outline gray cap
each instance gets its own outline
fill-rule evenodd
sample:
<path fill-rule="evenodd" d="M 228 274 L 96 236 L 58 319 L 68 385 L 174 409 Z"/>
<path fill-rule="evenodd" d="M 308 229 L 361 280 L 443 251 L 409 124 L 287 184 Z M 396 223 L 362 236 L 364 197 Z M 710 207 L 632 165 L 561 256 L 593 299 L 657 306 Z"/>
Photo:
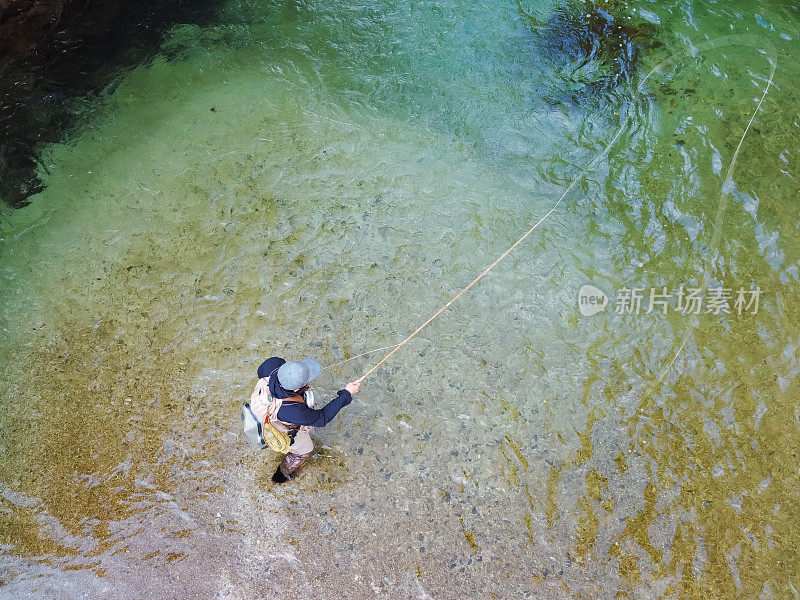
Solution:
<path fill-rule="evenodd" d="M 315 379 L 319 374 L 321 369 L 319 363 L 313 359 L 302 359 L 298 361 L 286 362 L 279 368 L 277 373 L 278 381 L 283 388 L 287 390 L 297 390 Z"/>

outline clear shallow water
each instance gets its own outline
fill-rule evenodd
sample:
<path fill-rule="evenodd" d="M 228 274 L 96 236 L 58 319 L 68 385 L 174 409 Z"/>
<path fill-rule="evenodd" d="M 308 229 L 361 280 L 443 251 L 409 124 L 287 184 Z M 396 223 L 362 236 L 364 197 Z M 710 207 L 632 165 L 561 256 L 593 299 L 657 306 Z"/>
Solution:
<path fill-rule="evenodd" d="M 50 150 L 48 188 L 29 208 L 3 214 L 1 538 L 4 594 L 62 597 L 147 597 L 179 588 L 200 597 L 490 597 L 507 598 L 792 597 L 798 515 L 797 299 L 798 279 L 797 9 L 770 4 L 730 7 L 711 4 L 642 7 L 658 16 L 658 45 L 642 53 L 641 75 L 674 52 L 730 32 L 760 35 L 778 49 L 776 80 L 741 150 L 717 255 L 712 243 L 723 178 L 770 71 L 764 55 L 742 45 L 714 49 L 653 80 L 647 97 L 633 96 L 634 83 L 587 90 L 586 78 L 542 40 L 554 6 L 348 5 L 246 3 L 231 5 L 217 27 L 178 27 L 165 42 L 164 57 L 129 74 L 104 105 L 86 105 L 86 127 L 73 141 Z M 618 144 L 525 244 L 369 379 L 354 403 L 316 436 L 319 453 L 292 486 L 275 490 L 269 481 L 278 457 L 246 451 L 239 438 L 238 405 L 251 391 L 258 362 L 268 355 L 311 355 L 328 364 L 399 341 L 467 283 L 545 212 L 615 133 L 622 114 L 633 118 Z M 585 282 L 604 288 L 698 285 L 707 277 L 732 288 L 760 286 L 763 301 L 757 315 L 579 315 L 576 295 Z M 324 372 L 317 389 L 328 394 L 372 366 L 368 356 Z"/>

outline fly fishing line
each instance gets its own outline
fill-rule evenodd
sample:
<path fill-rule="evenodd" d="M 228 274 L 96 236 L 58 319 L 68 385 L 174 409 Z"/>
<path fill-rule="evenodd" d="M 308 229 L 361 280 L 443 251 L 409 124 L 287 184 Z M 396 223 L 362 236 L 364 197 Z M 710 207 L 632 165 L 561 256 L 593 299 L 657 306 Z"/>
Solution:
<path fill-rule="evenodd" d="M 722 46 L 740 44 L 758 48 L 766 46 L 770 52 L 770 63 L 771 69 L 770 78 L 756 109 L 738 145 L 726 176 L 715 226 L 714 240 L 719 244 L 719 232 L 717 228 L 721 221 L 727 201 L 728 190 L 739 151 L 752 122 L 759 110 L 773 79 L 776 68 L 776 51 L 769 42 L 750 35 L 732 35 L 705 42 L 674 54 L 658 64 L 641 80 L 636 89 L 637 93 L 642 94 L 646 83 L 651 76 L 661 71 L 667 66 L 686 56 L 693 58 L 697 56 L 701 50 L 706 50 Z M 474 279 L 387 354 L 363 375 L 358 380 L 362 381 L 371 374 L 440 315 L 501 262 L 552 214 L 561 204 L 567 195 L 587 173 L 595 167 L 600 160 L 604 158 L 625 130 L 630 120 L 629 110 L 614 136 L 594 159 L 576 176 L 549 210 L 531 227 L 493 262 L 488 266 Z M 672 365 L 688 339 L 688 333 L 686 337 L 664 373 Z M 664 377 L 663 372 L 658 381 Z"/>

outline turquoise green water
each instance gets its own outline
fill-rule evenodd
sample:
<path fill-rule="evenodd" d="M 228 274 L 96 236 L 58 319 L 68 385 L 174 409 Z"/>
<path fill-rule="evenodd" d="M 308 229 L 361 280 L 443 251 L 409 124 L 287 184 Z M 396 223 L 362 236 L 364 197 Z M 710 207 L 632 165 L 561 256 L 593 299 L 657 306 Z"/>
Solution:
<path fill-rule="evenodd" d="M 555 51 L 553 40 L 567 34 L 553 4 L 373 4 L 275 3 L 231 2 L 214 27 L 173 29 L 159 58 L 127 75 L 103 104 L 86 104 L 83 129 L 45 156 L 48 188 L 26 209 L 2 213 L 0 389 L 0 591 L 13 597 L 105 597 L 490 598 L 790 598 L 797 594 L 796 560 L 800 451 L 798 275 L 798 10 L 775 2 L 732 6 L 715 3 L 621 3 L 612 9 L 646 32 L 635 78 L 597 86 L 609 64 L 581 64 Z M 315 436 L 318 453 L 291 485 L 276 490 L 269 481 L 279 457 L 247 450 L 240 438 L 238 408 L 255 384 L 255 368 L 265 356 L 314 356 L 327 365 L 401 341 L 549 210 L 572 180 L 600 154 L 628 115 L 623 135 L 549 218 L 512 255 L 368 379 L 354 402 Z M 761 290 L 758 314 L 615 314 L 618 289 L 705 286 Z M 764 41 L 764 50 L 728 43 L 684 58 L 649 80 L 646 95 L 635 94 L 636 81 L 661 61 L 719 36 L 748 33 Z M 316 388 L 322 397 L 365 372 L 384 354 L 379 352 L 324 370 Z M 745 139 L 720 213 L 722 181 L 769 77 L 768 44 L 776 49 L 776 77 Z M 613 298 L 607 311 L 587 318 L 578 311 L 578 289 L 591 282 Z"/>

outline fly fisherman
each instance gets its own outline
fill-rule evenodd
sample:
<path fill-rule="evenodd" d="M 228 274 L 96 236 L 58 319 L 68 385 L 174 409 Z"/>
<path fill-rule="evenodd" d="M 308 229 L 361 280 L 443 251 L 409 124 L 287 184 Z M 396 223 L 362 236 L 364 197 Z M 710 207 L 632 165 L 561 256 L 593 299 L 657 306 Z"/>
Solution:
<path fill-rule="evenodd" d="M 262 422 L 269 411 L 270 421 L 275 428 L 288 434 L 291 441 L 289 451 L 272 477 L 273 482 L 282 483 L 288 480 L 295 471 L 301 467 L 312 453 L 314 447 L 309 432 L 314 427 L 322 427 L 328 424 L 342 408 L 352 402 L 352 395 L 358 392 L 362 380 L 350 381 L 338 394 L 334 399 L 321 409 L 315 409 L 313 397 L 308 384 L 318 376 L 321 370 L 318 362 L 313 359 L 302 359 L 298 361 L 287 362 L 280 357 L 272 357 L 263 362 L 258 369 L 259 382 L 257 386 L 265 386 L 269 392 L 260 395 L 261 400 L 252 402 L 252 410 Z"/>

